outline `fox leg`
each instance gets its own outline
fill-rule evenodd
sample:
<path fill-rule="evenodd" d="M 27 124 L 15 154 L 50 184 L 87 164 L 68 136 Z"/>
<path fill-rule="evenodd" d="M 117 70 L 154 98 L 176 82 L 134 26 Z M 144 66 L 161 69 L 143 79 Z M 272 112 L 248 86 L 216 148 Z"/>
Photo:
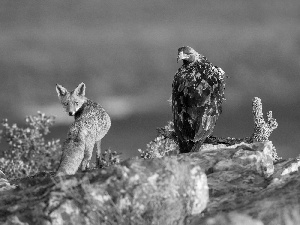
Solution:
<path fill-rule="evenodd" d="M 89 163 L 91 159 L 92 155 L 93 154 L 85 154 L 81 164 L 81 170 L 83 171 L 87 169 L 89 169 Z"/>
<path fill-rule="evenodd" d="M 101 139 L 98 141 L 96 141 L 96 145 L 97 149 L 96 154 L 96 166 L 98 169 L 100 165 L 101 155 Z"/>
<path fill-rule="evenodd" d="M 82 171 L 83 171 L 89 168 L 89 163 L 92 157 L 93 150 L 94 144 L 89 144 L 93 142 L 91 141 L 87 141 L 85 148 L 84 155 L 81 165 L 81 167 Z"/>

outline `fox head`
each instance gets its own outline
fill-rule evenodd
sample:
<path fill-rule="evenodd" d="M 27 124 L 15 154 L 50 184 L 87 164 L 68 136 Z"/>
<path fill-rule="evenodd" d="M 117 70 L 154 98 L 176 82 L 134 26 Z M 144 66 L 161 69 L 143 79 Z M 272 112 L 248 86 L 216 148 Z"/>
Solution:
<path fill-rule="evenodd" d="M 85 89 L 86 87 L 84 83 L 81 83 L 72 91 L 69 92 L 67 89 L 62 86 L 58 84 L 56 86 L 56 90 L 59 98 L 62 104 L 69 116 L 74 116 L 75 114 L 81 107 L 85 102 L 87 100 L 85 96 Z"/>

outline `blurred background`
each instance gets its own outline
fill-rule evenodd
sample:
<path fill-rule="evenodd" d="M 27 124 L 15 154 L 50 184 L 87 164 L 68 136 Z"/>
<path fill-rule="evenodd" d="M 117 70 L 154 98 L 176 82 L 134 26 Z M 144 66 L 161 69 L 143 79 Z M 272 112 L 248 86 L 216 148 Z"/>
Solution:
<path fill-rule="evenodd" d="M 156 127 L 164 126 L 171 117 L 171 109 L 167 101 L 171 94 L 171 86 L 174 74 L 181 65 L 176 63 L 177 49 L 184 45 L 189 45 L 205 56 L 214 64 L 222 68 L 231 77 L 227 80 L 226 97 L 223 113 L 217 122 L 214 135 L 219 136 L 243 137 L 251 135 L 253 130 L 252 107 L 252 99 L 256 96 L 262 98 L 264 114 L 271 109 L 279 125 L 270 138 L 276 147 L 279 156 L 286 158 L 299 156 L 300 99 L 300 0 L 251 0 L 182 1 L 178 0 L 151 1 L 129 0 L 116 1 L 82 0 L 0 0 L 0 118 L 8 118 L 10 123 L 24 123 L 25 115 L 35 115 L 38 110 L 50 115 L 56 116 L 56 123 L 49 138 L 60 138 L 63 142 L 73 118 L 66 115 L 58 100 L 55 88 L 57 82 L 72 91 L 80 82 L 85 82 L 87 97 L 102 104 L 112 118 L 112 128 L 103 140 L 103 148 L 109 148 L 123 153 L 123 158 L 138 155 L 138 148 L 144 149 L 147 143 L 156 137 Z"/>

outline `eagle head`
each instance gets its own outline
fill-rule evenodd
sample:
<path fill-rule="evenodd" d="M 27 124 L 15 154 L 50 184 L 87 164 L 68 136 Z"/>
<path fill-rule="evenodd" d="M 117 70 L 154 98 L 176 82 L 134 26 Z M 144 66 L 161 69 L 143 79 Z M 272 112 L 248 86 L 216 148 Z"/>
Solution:
<path fill-rule="evenodd" d="M 185 62 L 191 63 L 195 61 L 199 56 L 199 54 L 192 48 L 188 46 L 183 46 L 178 49 L 177 62 L 177 64 L 180 60 L 184 60 L 182 61 Z"/>

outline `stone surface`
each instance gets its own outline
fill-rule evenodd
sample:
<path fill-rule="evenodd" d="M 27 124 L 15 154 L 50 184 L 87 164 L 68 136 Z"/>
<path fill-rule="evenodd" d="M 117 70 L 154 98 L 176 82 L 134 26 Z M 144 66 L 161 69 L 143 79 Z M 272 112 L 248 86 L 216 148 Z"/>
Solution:
<path fill-rule="evenodd" d="M 138 159 L 125 161 L 120 165 L 100 170 L 90 171 L 84 174 L 78 174 L 73 176 L 57 177 L 36 177 L 13 181 L 19 186 L 14 190 L 0 192 L 0 223 L 13 224 L 96 224 L 184 224 L 186 215 L 195 215 L 201 213 L 208 203 L 208 189 L 206 176 L 197 164 L 186 161 L 179 162 L 176 157 L 161 159 L 144 160 Z"/>
<path fill-rule="evenodd" d="M 13 189 L 16 187 L 13 185 L 11 185 L 7 179 L 5 174 L 0 170 L 0 192 L 2 191 L 11 190 L 9 189 Z"/>
<path fill-rule="evenodd" d="M 2 178 L 6 179 L 6 175 L 0 170 L 0 178 Z"/>
<path fill-rule="evenodd" d="M 297 172 L 300 165 L 300 160 L 297 158 L 294 159 L 290 158 L 291 159 L 283 160 L 280 162 L 276 163 L 275 167 L 276 169 L 276 171 L 272 176 L 273 179 L 277 178 L 279 179 L 283 176 L 289 174 L 293 172 Z"/>
<path fill-rule="evenodd" d="M 207 173 L 221 171 L 248 171 L 255 172 L 261 175 L 266 178 L 271 176 L 274 171 L 274 167 L 272 157 L 272 146 L 273 146 L 271 141 L 264 142 L 256 142 L 251 144 L 242 142 L 242 143 L 230 146 L 220 145 L 215 146 L 210 144 L 202 146 L 199 152 L 189 154 L 188 157 L 195 158 L 200 164 L 201 168 L 205 170 Z M 183 158 L 187 156 L 183 154 L 178 157 Z"/>
<path fill-rule="evenodd" d="M 263 142 L 246 145 L 242 144 L 225 148 L 222 145 L 220 149 L 221 153 L 216 150 L 205 149 L 197 156 L 206 155 L 201 158 L 208 158 L 212 157 L 214 161 L 210 160 L 210 164 L 205 160 L 199 165 L 206 171 L 210 190 L 210 200 L 205 211 L 201 215 L 191 216 L 188 220 L 190 225 L 207 224 L 224 224 L 228 225 L 243 224 L 288 225 L 296 225 L 300 224 L 300 174 L 298 173 L 299 159 L 291 159 L 283 160 L 273 165 L 269 159 L 270 153 L 272 146 L 272 142 Z M 239 161 L 244 165 L 239 167 L 234 164 Z M 235 158 L 236 156 L 241 157 L 238 161 Z M 238 217 L 233 215 L 232 213 L 237 213 Z M 245 157 L 250 157 L 248 162 Z M 244 217 L 246 222 L 240 219 Z M 216 165 L 224 165 L 218 166 L 216 170 Z"/>
<path fill-rule="evenodd" d="M 235 212 L 230 212 L 232 213 L 224 214 L 220 214 L 213 218 L 209 218 L 206 222 L 205 224 L 208 225 L 262 225 L 264 224 L 260 221 L 252 218 L 251 217 L 244 214 L 240 214 Z"/>
<path fill-rule="evenodd" d="M 145 160 L 134 159 L 126 161 L 117 166 L 59 178 L 54 178 L 42 173 L 32 178 L 25 178 L 21 180 L 11 181 L 11 185 L 18 185 L 15 189 L 0 192 L 0 224 L 48 224 L 149 224 L 222 225 L 300 225 L 300 188 L 299 159 L 287 159 L 273 163 L 271 156 L 273 146 L 271 141 L 248 144 L 242 143 L 230 146 L 220 145 L 204 145 L 200 152 L 195 152 L 157 159 Z"/>

